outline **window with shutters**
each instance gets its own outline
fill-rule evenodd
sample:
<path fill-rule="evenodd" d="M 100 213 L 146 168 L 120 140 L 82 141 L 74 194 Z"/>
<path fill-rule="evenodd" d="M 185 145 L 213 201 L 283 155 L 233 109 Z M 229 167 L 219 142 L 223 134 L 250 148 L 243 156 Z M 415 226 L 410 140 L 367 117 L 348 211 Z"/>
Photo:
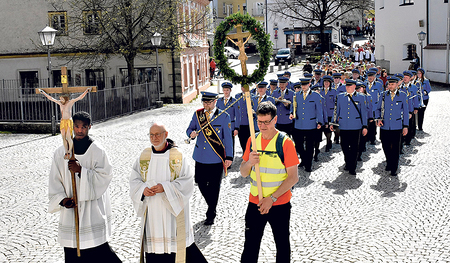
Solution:
<path fill-rule="evenodd" d="M 88 35 L 92 35 L 99 34 L 100 32 L 100 25 L 101 11 L 92 10 L 90 11 L 83 11 L 83 20 L 84 34 Z"/>

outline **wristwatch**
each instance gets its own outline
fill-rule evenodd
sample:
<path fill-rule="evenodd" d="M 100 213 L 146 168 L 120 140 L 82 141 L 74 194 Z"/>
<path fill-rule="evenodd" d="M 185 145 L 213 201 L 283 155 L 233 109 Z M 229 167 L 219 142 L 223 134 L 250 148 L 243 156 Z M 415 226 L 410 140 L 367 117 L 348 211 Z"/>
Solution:
<path fill-rule="evenodd" d="M 272 200 L 274 204 L 277 200 L 277 198 L 272 195 L 270 195 L 271 200 L 272 198 Z"/>

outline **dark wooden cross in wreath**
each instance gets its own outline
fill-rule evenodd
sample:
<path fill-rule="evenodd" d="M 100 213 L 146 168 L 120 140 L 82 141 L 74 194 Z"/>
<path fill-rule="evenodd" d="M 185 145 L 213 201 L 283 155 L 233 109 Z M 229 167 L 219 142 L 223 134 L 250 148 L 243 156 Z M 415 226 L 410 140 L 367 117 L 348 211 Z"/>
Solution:
<path fill-rule="evenodd" d="M 246 61 L 249 59 L 245 53 L 245 45 L 251 37 L 251 32 L 242 32 L 242 24 L 235 25 L 237 33 L 233 34 L 228 34 L 226 38 L 239 47 L 239 51 L 240 53 L 238 58 L 241 63 L 242 75 L 247 76 L 248 74 L 246 65 Z M 252 144 L 252 149 L 257 149 L 256 144 L 255 130 L 254 126 L 253 117 L 253 111 L 251 103 L 250 91 L 248 83 L 243 86 L 244 90 L 244 98 L 246 102 L 248 118 L 249 122 L 250 136 Z M 262 184 L 261 182 L 259 165 L 258 162 L 255 166 L 255 174 L 257 183 L 258 195 L 260 201 L 263 197 L 262 190 Z M 231 39 L 238 39 L 237 43 Z M 245 42 L 242 39 L 247 38 Z"/>
<path fill-rule="evenodd" d="M 61 112 L 60 130 L 63 138 L 63 142 L 65 149 L 65 159 L 75 160 L 73 145 L 73 123 L 71 118 L 72 114 L 72 108 L 76 101 L 81 100 L 89 91 L 96 92 L 97 88 L 96 86 L 86 87 L 68 87 L 67 67 L 61 67 L 61 79 L 62 87 L 39 88 L 35 89 L 37 94 L 41 93 L 50 100 L 56 103 L 60 106 Z M 74 206 L 77 252 L 78 257 L 80 257 L 79 223 L 79 219 L 77 201 L 77 191 L 76 186 L 75 173 L 71 170 L 73 199 L 75 206 Z M 70 93 L 79 93 L 83 92 L 79 97 L 70 100 Z M 60 100 L 55 99 L 48 93 L 56 93 L 60 94 Z"/>

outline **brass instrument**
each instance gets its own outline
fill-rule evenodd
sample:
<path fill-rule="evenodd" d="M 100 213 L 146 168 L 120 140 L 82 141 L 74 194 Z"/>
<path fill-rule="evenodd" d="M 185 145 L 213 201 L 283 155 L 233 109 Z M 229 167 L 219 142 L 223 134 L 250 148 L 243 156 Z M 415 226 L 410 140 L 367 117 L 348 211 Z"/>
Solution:
<path fill-rule="evenodd" d="M 294 92 L 293 101 L 293 115 L 294 119 L 297 119 L 298 118 L 296 114 L 297 106 L 296 95 L 297 97 L 296 92 Z"/>
<path fill-rule="evenodd" d="M 426 106 L 423 101 L 422 83 L 422 81 L 416 81 L 416 84 L 419 83 L 419 85 L 417 85 L 418 89 L 418 92 L 420 96 L 420 101 L 419 108 L 425 108 Z"/>

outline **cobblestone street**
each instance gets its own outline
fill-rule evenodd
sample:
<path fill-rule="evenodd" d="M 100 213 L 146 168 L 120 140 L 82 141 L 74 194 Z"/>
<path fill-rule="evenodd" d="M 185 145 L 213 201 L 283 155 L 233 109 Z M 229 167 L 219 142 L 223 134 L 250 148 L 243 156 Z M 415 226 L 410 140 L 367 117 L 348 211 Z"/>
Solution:
<path fill-rule="evenodd" d="M 325 146 L 322 140 L 319 162 L 313 162 L 313 173 L 306 173 L 303 168 L 299 168 L 299 180 L 293 191 L 291 218 L 291 236 L 292 262 L 450 262 L 450 256 L 450 158 L 449 151 L 450 133 L 447 128 L 450 121 L 450 93 L 448 89 L 436 88 L 430 93 L 430 101 L 425 113 L 424 132 L 417 131 L 417 138 L 404 148 L 405 153 L 400 158 L 400 172 L 396 178 L 384 171 L 385 161 L 380 141 L 375 146 L 369 145 L 358 164 L 357 175 L 353 176 L 343 170 L 344 158 L 339 146 L 335 144 L 330 152 L 324 153 Z M 48 200 L 48 177 L 53 153 L 61 144 L 61 136 L 18 134 L 0 134 L 0 262 L 63 262 L 63 250 L 56 240 L 59 214 L 47 214 Z M 128 180 L 132 165 L 143 149 L 149 146 L 149 125 L 154 121 L 165 123 L 171 139 L 175 140 L 183 153 L 191 156 L 195 142 L 188 145 L 183 142 L 187 137 L 185 132 L 195 110 L 201 107 L 201 100 L 197 99 L 187 105 L 166 105 L 162 108 L 143 112 L 93 125 L 90 136 L 103 145 L 114 167 L 114 178 L 110 186 L 110 193 L 113 211 L 113 230 L 110 244 L 124 262 L 139 262 L 139 221 L 135 214 L 129 194 Z M 209 262 L 239 262 L 244 240 L 244 216 L 248 201 L 249 187 L 248 178 L 242 178 L 239 173 L 242 151 L 237 140 L 235 159 L 227 177 L 223 178 L 216 221 L 213 226 L 204 226 L 202 222 L 205 218 L 206 204 L 197 187 L 191 200 L 191 210 L 196 242 Z M 275 245 L 268 225 L 260 250 L 260 262 L 275 262 Z M 294 67 L 291 80 L 297 81 L 301 76 L 299 67 Z M 217 91 L 217 86 L 211 86 L 208 91 Z M 233 94 L 240 91 L 240 87 L 234 87 Z M 273 78 L 275 74 L 271 73 L 265 79 Z"/>

